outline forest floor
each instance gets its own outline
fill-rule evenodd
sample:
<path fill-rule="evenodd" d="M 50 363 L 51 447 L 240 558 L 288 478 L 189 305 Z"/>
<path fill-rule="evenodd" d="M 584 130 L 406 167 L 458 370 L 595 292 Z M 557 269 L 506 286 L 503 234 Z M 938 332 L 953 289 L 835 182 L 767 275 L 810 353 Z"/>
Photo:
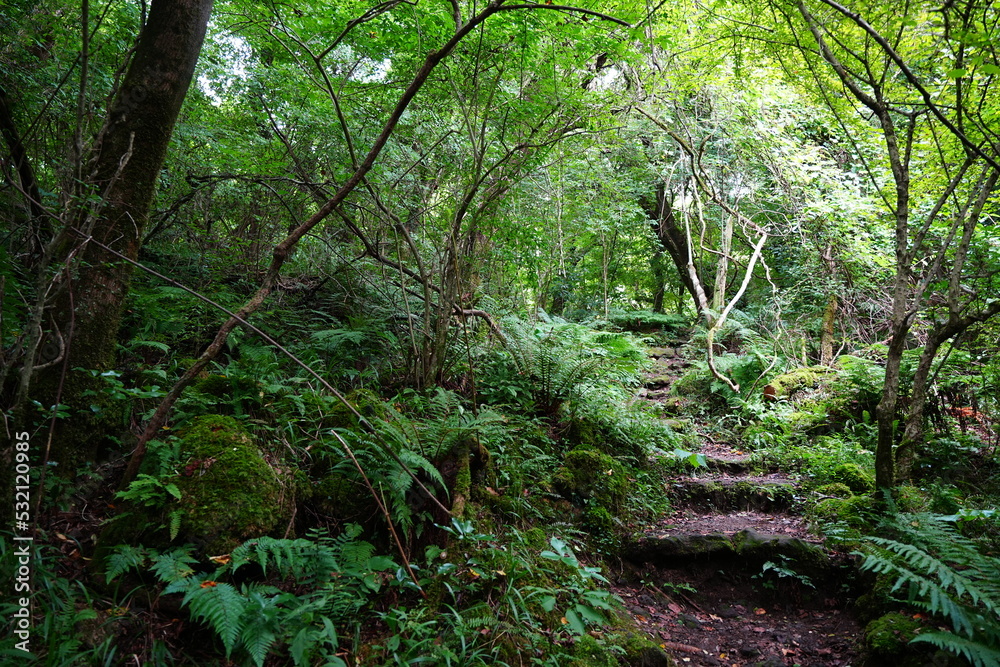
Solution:
<path fill-rule="evenodd" d="M 666 481 L 664 491 L 671 496 L 672 511 L 640 529 L 641 536 L 625 549 L 627 563 L 613 588 L 635 620 L 681 666 L 813 666 L 842 667 L 859 664 L 860 627 L 848 609 L 853 596 L 844 582 L 850 578 L 849 556 L 824 549 L 821 538 L 811 533 L 799 511 L 802 503 L 795 478 L 779 470 L 751 474 L 747 466 L 748 455 L 725 443 L 707 441 L 701 452 L 708 458 L 709 467 Z M 670 348 L 653 348 L 659 355 L 641 397 L 645 400 L 664 401 L 669 384 L 685 365 Z"/>

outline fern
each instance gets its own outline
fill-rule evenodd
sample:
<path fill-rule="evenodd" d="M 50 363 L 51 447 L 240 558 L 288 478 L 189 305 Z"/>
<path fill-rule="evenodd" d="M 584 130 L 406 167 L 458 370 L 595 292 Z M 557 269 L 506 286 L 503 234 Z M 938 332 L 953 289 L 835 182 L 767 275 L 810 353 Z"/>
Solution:
<path fill-rule="evenodd" d="M 503 323 L 507 352 L 518 375 L 529 379 L 536 410 L 543 414 L 554 414 L 564 402 L 573 397 L 585 387 L 633 384 L 638 381 L 638 373 L 646 360 L 642 347 L 629 335 L 597 331 L 583 325 L 571 324 L 556 318 L 532 326 L 516 318 L 504 318 Z"/>
<path fill-rule="evenodd" d="M 1000 652 L 994 648 L 950 633 L 942 632 L 927 632 L 919 635 L 911 641 L 915 643 L 928 643 L 938 648 L 960 656 L 964 658 L 975 667 L 1000 667 Z"/>
<path fill-rule="evenodd" d="M 905 590 L 909 604 L 948 621 L 953 631 L 923 633 L 912 641 L 928 643 L 963 657 L 978 667 L 998 667 L 1000 656 L 995 647 L 1000 646 L 1000 559 L 984 554 L 975 542 L 964 536 L 943 517 L 929 514 L 908 514 L 895 517 L 884 526 L 896 538 L 870 537 L 866 539 L 878 549 L 866 555 L 861 569 L 896 576 L 892 592 Z"/>
<path fill-rule="evenodd" d="M 233 585 L 223 582 L 216 582 L 205 577 L 194 580 L 189 586 L 181 605 L 190 606 L 192 616 L 207 623 L 221 639 L 225 648 L 227 658 L 230 656 L 243 627 L 242 618 L 247 605 L 247 600 Z"/>
<path fill-rule="evenodd" d="M 184 579 L 194 574 L 194 570 L 189 566 L 198 562 L 191 554 L 193 547 L 189 546 L 173 549 L 165 553 L 153 556 L 151 570 L 160 580 L 170 582 Z"/>
<path fill-rule="evenodd" d="M 393 560 L 376 554 L 373 545 L 360 539 L 361 527 L 351 524 L 340 535 L 330 536 L 321 531 L 312 531 L 307 539 L 281 539 L 263 537 L 245 542 L 228 555 L 211 558 L 218 566 L 213 573 L 196 574 L 192 546 L 175 548 L 163 553 L 141 547 L 119 546 L 107 560 L 106 575 L 109 581 L 129 570 L 147 566 L 165 586 L 161 594 L 183 593 L 182 605 L 189 609 L 192 617 L 205 623 L 221 639 L 227 658 L 236 650 L 243 651 L 257 667 L 262 667 L 268 654 L 279 644 L 287 644 L 295 665 L 346 665 L 337 656 L 337 624 L 358 623 L 358 614 L 382 584 L 382 572 L 399 569 Z M 232 574 L 249 563 L 258 563 L 269 579 L 284 581 L 286 586 L 308 587 L 308 593 L 295 596 L 267 583 L 245 584 L 238 589 L 231 582 Z"/>
<path fill-rule="evenodd" d="M 129 545 L 122 545 L 116 547 L 113 553 L 108 557 L 105 572 L 106 581 L 109 583 L 116 578 L 125 572 L 132 569 L 136 569 L 146 564 L 150 555 L 150 551 L 141 546 L 136 547 Z"/>

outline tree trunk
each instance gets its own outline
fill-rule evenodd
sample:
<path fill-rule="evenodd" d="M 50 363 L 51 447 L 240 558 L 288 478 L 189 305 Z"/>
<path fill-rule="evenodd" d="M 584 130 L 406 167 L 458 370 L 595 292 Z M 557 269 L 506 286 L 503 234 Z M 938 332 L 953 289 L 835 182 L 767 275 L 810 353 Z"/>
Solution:
<path fill-rule="evenodd" d="M 725 296 L 728 279 L 729 259 L 731 250 L 735 216 L 727 215 L 722 239 L 721 240 L 720 254 L 717 267 L 714 292 L 712 300 L 712 309 L 717 312 L 721 311 L 725 304 Z"/>
<path fill-rule="evenodd" d="M 906 336 L 909 329 L 908 323 L 904 322 L 894 326 L 887 357 L 882 396 L 876 408 L 876 416 L 878 428 L 878 435 L 875 456 L 876 488 L 880 490 L 892 488 L 895 484 L 894 448 L 895 441 L 901 360 Z"/>
<path fill-rule="evenodd" d="M 640 205 L 651 221 L 652 228 L 662 248 L 671 257 L 682 285 L 694 301 L 697 312 L 701 317 L 703 299 L 700 299 L 694 282 L 689 271 L 689 258 L 687 237 L 683 229 L 678 225 L 672 205 L 672 200 L 668 198 L 665 188 L 662 184 L 657 188 L 655 200 L 645 197 L 640 200 Z M 705 298 L 712 300 L 712 290 L 705 288 Z"/>
<path fill-rule="evenodd" d="M 104 371 L 113 366 L 119 325 L 131 275 L 131 266 L 89 239 L 93 239 L 134 260 L 138 255 L 147 215 L 176 120 L 191 81 L 204 38 L 213 0 L 153 0 L 149 16 L 140 34 L 133 59 L 96 142 L 90 163 L 84 166 L 88 186 L 55 243 L 52 266 L 57 274 L 58 289 L 35 329 L 41 328 L 43 346 L 46 341 L 61 349 L 60 361 L 40 370 L 33 382 L 30 372 L 23 374 L 21 397 L 29 396 L 47 408 L 57 403 L 68 405 L 70 417 L 58 420 L 49 458 L 68 467 L 93 457 L 107 424 L 87 407 L 100 402 L 83 394 L 101 390 L 103 380 L 77 368 Z M 29 369 L 38 362 L 32 352 L 24 361 Z"/>
<path fill-rule="evenodd" d="M 654 313 L 663 313 L 663 302 L 665 294 L 666 284 L 666 279 L 663 262 L 663 251 L 656 251 L 653 255 L 650 261 L 653 280 L 653 288 L 652 309 Z"/>

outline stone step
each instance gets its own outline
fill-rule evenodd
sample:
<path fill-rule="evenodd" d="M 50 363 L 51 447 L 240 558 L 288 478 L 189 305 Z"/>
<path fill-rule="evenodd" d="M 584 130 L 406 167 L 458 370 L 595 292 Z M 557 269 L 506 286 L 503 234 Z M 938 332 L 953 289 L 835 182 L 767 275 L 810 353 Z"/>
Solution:
<path fill-rule="evenodd" d="M 746 510 L 753 509 L 766 511 L 787 509 L 792 506 L 797 499 L 798 488 L 795 482 L 785 475 L 774 473 L 758 476 L 731 476 L 725 473 L 716 473 L 697 477 L 680 477 L 667 481 L 667 490 L 676 505 L 680 503 L 688 506 L 719 510 Z"/>
<path fill-rule="evenodd" d="M 705 534 L 695 532 L 645 536 L 624 547 L 623 554 L 630 561 L 671 569 L 685 567 L 694 562 L 704 563 L 710 561 L 725 562 L 727 566 L 748 570 L 758 570 L 768 561 L 788 564 L 797 572 L 807 576 L 815 576 L 827 572 L 831 566 L 826 550 L 819 544 L 797 537 L 781 534 L 761 533 L 752 528 L 746 528 L 731 534 L 717 532 Z"/>
<path fill-rule="evenodd" d="M 723 458 L 724 457 L 706 456 L 706 462 L 708 469 L 718 473 L 724 473 L 730 475 L 740 475 L 747 472 L 751 467 L 750 455 L 733 455 Z"/>

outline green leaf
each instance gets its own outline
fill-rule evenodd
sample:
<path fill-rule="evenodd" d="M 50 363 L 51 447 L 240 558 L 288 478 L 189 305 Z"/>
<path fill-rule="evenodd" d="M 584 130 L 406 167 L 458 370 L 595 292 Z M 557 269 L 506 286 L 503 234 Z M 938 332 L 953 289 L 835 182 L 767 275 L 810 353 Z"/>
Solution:
<path fill-rule="evenodd" d="M 947 76 L 950 78 L 961 78 L 967 76 L 968 72 L 966 69 L 960 68 L 955 68 L 957 69 L 952 69 L 947 72 Z"/>
<path fill-rule="evenodd" d="M 225 648 L 227 659 L 230 655 L 242 628 L 241 618 L 246 607 L 246 599 L 229 583 L 210 581 L 206 579 L 189 588 L 181 606 L 190 605 L 192 616 L 205 622 L 218 634 Z"/>
<path fill-rule="evenodd" d="M 570 609 L 566 611 L 565 617 L 570 628 L 577 634 L 581 635 L 585 633 L 586 629 L 585 625 L 575 609 Z"/>

